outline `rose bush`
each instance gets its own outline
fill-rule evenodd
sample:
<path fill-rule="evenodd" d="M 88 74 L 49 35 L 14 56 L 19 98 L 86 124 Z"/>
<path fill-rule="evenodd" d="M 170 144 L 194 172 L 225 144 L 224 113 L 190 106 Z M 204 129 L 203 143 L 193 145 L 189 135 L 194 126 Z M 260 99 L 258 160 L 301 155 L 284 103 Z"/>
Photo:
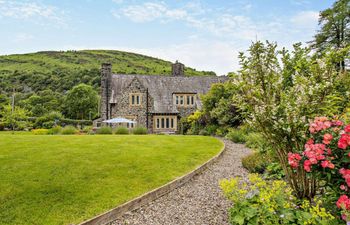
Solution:
<path fill-rule="evenodd" d="M 308 173 L 309 176 L 313 176 L 323 188 L 330 190 L 339 196 L 338 200 L 336 203 L 337 207 L 341 210 L 342 218 L 347 221 L 350 221 L 350 171 L 349 167 L 350 163 L 350 124 L 344 126 L 344 122 L 340 120 L 331 120 L 326 117 L 316 117 L 309 125 L 309 130 L 310 136 L 307 142 L 305 143 L 303 152 L 298 153 L 292 152 L 288 152 L 288 162 L 297 174 L 301 169 Z"/>

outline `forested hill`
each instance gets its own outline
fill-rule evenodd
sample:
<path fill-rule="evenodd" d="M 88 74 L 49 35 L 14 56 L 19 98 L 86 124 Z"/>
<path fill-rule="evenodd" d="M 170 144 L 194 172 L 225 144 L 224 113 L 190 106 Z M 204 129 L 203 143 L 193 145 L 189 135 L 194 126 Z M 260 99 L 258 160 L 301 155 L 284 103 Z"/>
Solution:
<path fill-rule="evenodd" d="M 136 74 L 153 74 L 170 75 L 171 71 L 171 62 L 155 58 L 133 53 L 111 50 L 84 50 L 80 51 L 51 51 L 23 54 L 0 56 L 0 93 L 10 93 L 14 87 L 19 92 L 36 92 L 50 89 L 54 91 L 63 93 L 79 83 L 84 83 L 89 84 L 98 89 L 100 83 L 99 70 L 101 63 L 106 62 L 113 63 L 113 73 Z M 185 73 L 188 75 L 216 75 L 212 72 L 200 71 L 187 67 Z"/>

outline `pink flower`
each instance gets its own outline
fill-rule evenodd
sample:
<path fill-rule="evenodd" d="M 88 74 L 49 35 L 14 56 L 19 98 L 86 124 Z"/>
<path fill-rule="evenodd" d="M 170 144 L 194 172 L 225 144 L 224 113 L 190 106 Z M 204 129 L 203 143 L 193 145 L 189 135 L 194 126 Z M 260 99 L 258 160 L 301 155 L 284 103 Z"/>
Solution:
<path fill-rule="evenodd" d="M 331 134 L 327 133 L 325 135 L 324 133 L 323 139 L 323 143 L 329 145 L 327 144 L 331 144 L 330 143 L 333 138 L 333 136 Z"/>
<path fill-rule="evenodd" d="M 340 196 L 336 204 L 338 208 L 340 208 L 348 210 L 350 209 L 350 199 L 347 197 L 349 196 L 343 195 L 341 196 Z"/>
<path fill-rule="evenodd" d="M 324 168 L 328 168 L 327 167 L 331 169 L 334 169 L 334 164 L 327 160 L 321 162 L 321 166 Z"/>
<path fill-rule="evenodd" d="M 304 163 L 304 169 L 306 172 L 310 172 L 311 170 L 311 164 L 310 160 L 305 160 Z"/>
<path fill-rule="evenodd" d="M 333 124 L 336 126 L 342 126 L 343 124 L 343 122 L 339 120 L 335 120 L 337 121 L 333 121 Z"/>
<path fill-rule="evenodd" d="M 348 124 L 344 129 L 345 132 L 350 132 L 350 124 Z"/>
<path fill-rule="evenodd" d="M 350 144 L 350 134 L 343 133 L 345 134 L 342 134 L 338 142 L 338 147 L 342 149 L 346 149 Z"/>
<path fill-rule="evenodd" d="M 343 190 L 345 190 L 346 192 L 347 188 L 345 185 L 340 185 L 340 189 Z"/>
<path fill-rule="evenodd" d="M 293 168 L 297 168 L 299 165 L 300 160 L 302 159 L 301 155 L 300 155 L 297 153 L 293 153 L 289 152 L 288 155 L 288 161 L 289 165 Z"/>

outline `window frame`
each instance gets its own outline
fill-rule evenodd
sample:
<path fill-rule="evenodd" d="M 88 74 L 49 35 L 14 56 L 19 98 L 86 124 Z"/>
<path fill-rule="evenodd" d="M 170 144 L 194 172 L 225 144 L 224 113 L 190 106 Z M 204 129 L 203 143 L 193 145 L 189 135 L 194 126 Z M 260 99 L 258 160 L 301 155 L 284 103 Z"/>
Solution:
<path fill-rule="evenodd" d="M 129 106 L 135 107 L 136 106 L 141 106 L 142 104 L 142 93 L 129 93 Z"/>

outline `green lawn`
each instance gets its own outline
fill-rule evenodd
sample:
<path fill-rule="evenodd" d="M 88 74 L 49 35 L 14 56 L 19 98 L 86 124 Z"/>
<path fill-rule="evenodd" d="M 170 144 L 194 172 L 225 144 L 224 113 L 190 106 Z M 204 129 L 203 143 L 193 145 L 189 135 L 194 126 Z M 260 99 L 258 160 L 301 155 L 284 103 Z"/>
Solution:
<path fill-rule="evenodd" d="M 114 135 L 94 136 L 51 136 L 29 135 L 11 135 L 11 133 L 0 133 L 0 224 L 63 224 L 78 223 L 112 208 L 166 183 L 184 174 L 210 158 L 219 152 L 222 146 L 221 142 L 211 137 L 189 136 L 167 136 L 157 135 L 137 136 L 133 135 L 121 136 Z"/>

